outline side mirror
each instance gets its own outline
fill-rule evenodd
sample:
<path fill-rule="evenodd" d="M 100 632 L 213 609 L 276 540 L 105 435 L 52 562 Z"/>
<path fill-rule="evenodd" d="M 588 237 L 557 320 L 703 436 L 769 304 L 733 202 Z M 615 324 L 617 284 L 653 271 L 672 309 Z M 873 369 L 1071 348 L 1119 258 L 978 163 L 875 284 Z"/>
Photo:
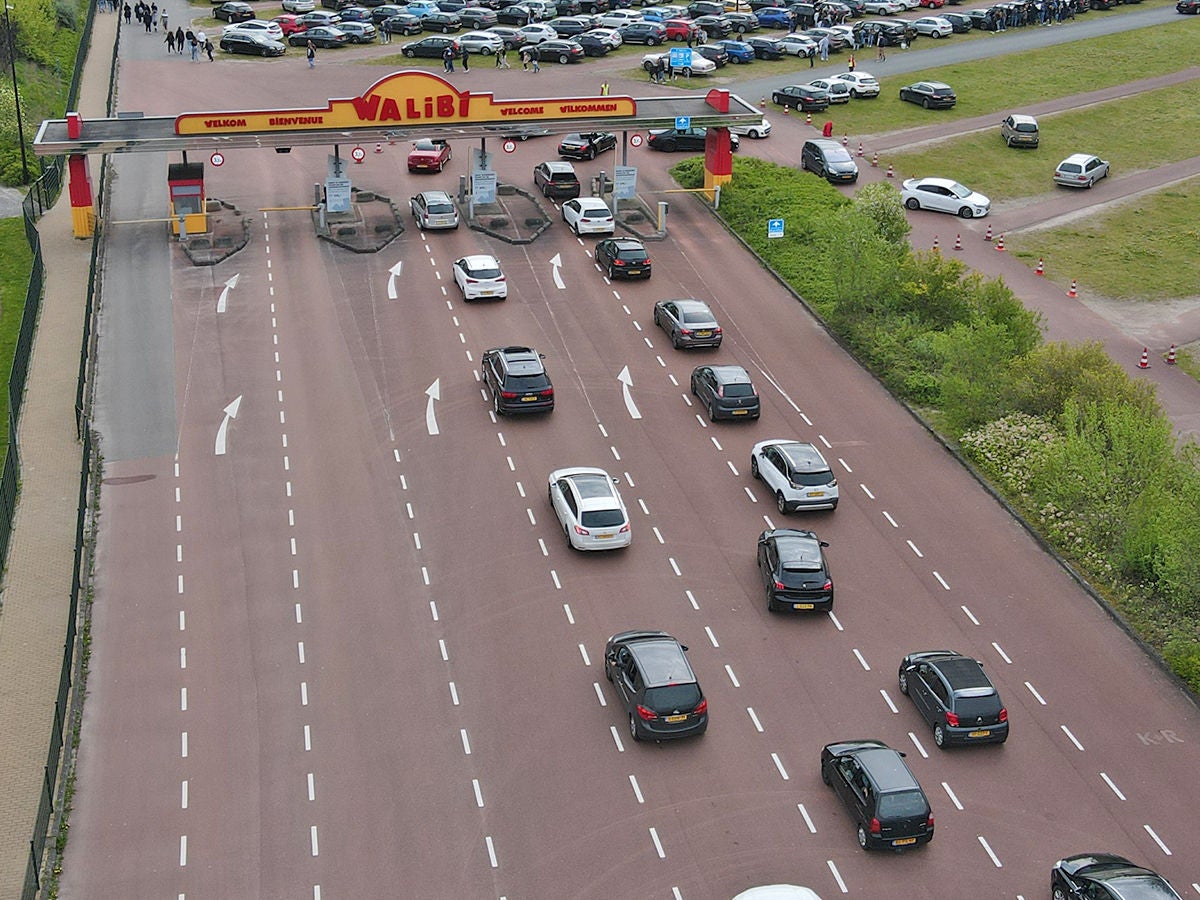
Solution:
<path fill-rule="evenodd" d="M 830 546 L 828 542 L 822 540 L 818 542 L 820 547 L 825 548 L 829 547 Z"/>
<path fill-rule="evenodd" d="M 620 480 L 619 477 L 611 477 L 611 480 L 614 485 L 620 484 Z"/>
<path fill-rule="evenodd" d="M 605 653 L 605 658 L 607 662 L 615 662 L 616 658 L 616 651 L 611 649 Z"/>
<path fill-rule="evenodd" d="M 680 647 L 683 652 L 687 652 L 689 649 L 689 647 L 681 644 Z"/>

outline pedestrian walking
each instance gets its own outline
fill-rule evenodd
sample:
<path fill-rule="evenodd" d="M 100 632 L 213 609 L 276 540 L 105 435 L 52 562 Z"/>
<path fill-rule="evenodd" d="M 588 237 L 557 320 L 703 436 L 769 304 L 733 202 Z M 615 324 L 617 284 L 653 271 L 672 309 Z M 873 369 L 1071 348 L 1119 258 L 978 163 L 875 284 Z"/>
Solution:
<path fill-rule="evenodd" d="M 185 34 L 183 29 L 180 25 L 175 32 L 175 36 L 176 52 L 181 55 L 183 54 L 185 42 Z"/>
<path fill-rule="evenodd" d="M 391 33 L 384 25 L 381 21 L 379 31 L 381 44 L 390 44 L 391 40 Z"/>
<path fill-rule="evenodd" d="M 814 61 L 818 51 L 816 47 L 814 47 L 808 52 L 807 56 L 809 63 L 810 69 L 814 68 Z"/>
<path fill-rule="evenodd" d="M 881 41 L 878 45 L 877 58 L 877 62 L 886 62 L 886 54 L 884 45 Z"/>
<path fill-rule="evenodd" d="M 706 44 L 708 40 L 708 34 L 705 28 L 700 28 L 697 33 L 697 40 L 698 44 L 702 46 Z"/>
<path fill-rule="evenodd" d="M 454 68 L 455 52 L 452 44 L 447 46 L 443 52 L 444 71 L 447 73 L 454 73 Z"/>
<path fill-rule="evenodd" d="M 129 3 L 125 3 L 123 10 L 125 24 L 128 25 L 131 23 L 132 13 L 132 9 Z"/>
<path fill-rule="evenodd" d="M 495 58 L 494 65 L 496 69 L 506 68 L 507 45 L 503 45 L 495 54 Z"/>
<path fill-rule="evenodd" d="M 853 73 L 855 69 L 856 62 L 853 53 L 851 53 L 848 58 L 847 63 L 848 68 L 848 72 Z"/>
<path fill-rule="evenodd" d="M 168 53 L 175 53 L 175 36 L 173 32 L 167 30 L 165 41 L 168 48 Z"/>
<path fill-rule="evenodd" d="M 819 48 L 822 61 L 827 61 L 829 53 L 829 39 L 827 35 L 823 35 L 819 42 Z"/>
<path fill-rule="evenodd" d="M 601 83 L 600 90 L 600 96 L 610 96 L 610 84 L 606 81 Z"/>
<path fill-rule="evenodd" d="M 170 30 L 168 26 L 168 12 L 164 9 L 161 13 L 160 18 L 161 24 L 164 32 L 169 32 Z"/>
<path fill-rule="evenodd" d="M 189 40 L 189 45 L 192 61 L 198 61 L 199 45 L 197 40 L 194 36 Z"/>
<path fill-rule="evenodd" d="M 153 6 L 151 10 L 151 22 L 153 30 L 156 32 L 158 31 L 158 20 L 159 14 L 156 6 Z"/>
<path fill-rule="evenodd" d="M 143 8 L 143 16 L 142 20 L 147 34 L 151 33 L 152 22 L 151 21 L 151 16 L 148 9 Z"/>
<path fill-rule="evenodd" d="M 467 48 L 464 44 L 461 49 L 461 59 L 463 71 L 468 73 L 469 69 L 469 53 Z"/>
<path fill-rule="evenodd" d="M 309 69 L 315 69 L 315 58 L 316 60 L 315 46 L 312 40 L 307 40 L 306 55 Z"/>
<path fill-rule="evenodd" d="M 528 71 L 531 54 L 528 49 L 523 49 L 519 51 L 519 55 L 522 65 L 522 70 Z"/>
<path fill-rule="evenodd" d="M 213 52 L 214 46 L 211 40 L 206 39 L 204 43 L 204 50 L 210 62 L 214 61 Z"/>
<path fill-rule="evenodd" d="M 540 72 L 540 61 L 539 56 L 533 55 L 531 61 L 532 68 L 532 72 L 536 74 L 536 73 Z"/>

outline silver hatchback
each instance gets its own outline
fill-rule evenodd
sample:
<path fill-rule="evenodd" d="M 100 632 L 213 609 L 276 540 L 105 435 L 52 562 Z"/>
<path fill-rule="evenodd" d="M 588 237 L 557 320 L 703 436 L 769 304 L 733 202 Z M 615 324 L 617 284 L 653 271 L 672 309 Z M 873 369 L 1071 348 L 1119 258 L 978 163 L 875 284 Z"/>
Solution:
<path fill-rule="evenodd" d="M 446 191 L 424 191 L 410 199 L 410 208 L 417 225 L 424 230 L 458 229 L 459 225 L 459 215 L 453 200 Z"/>

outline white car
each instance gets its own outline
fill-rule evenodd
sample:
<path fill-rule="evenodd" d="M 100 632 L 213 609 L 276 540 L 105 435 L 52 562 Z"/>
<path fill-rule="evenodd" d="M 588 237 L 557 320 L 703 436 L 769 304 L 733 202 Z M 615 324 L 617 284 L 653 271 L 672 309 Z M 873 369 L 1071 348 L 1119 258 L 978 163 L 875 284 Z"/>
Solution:
<path fill-rule="evenodd" d="M 282 29 L 276 21 L 254 19 L 228 25 L 222 29 L 222 35 L 237 32 L 259 34 L 279 42 L 284 42 L 284 37 Z"/>
<path fill-rule="evenodd" d="M 595 197 L 578 197 L 562 203 L 562 219 L 577 235 L 590 234 L 615 234 L 615 222 L 611 211 L 602 199 Z"/>
<path fill-rule="evenodd" d="M 806 887 L 783 884 L 776 884 L 750 888 L 736 895 L 732 900 L 822 900 L 816 892 Z"/>
<path fill-rule="evenodd" d="M 729 131 L 740 136 L 745 136 L 755 139 L 760 139 L 768 137 L 771 132 L 771 124 L 765 116 L 761 122 L 748 125 L 730 126 Z"/>
<path fill-rule="evenodd" d="M 584 34 L 594 36 L 606 44 L 612 51 L 622 46 L 623 40 L 618 30 L 614 28 L 609 28 L 597 27 L 590 30 Z"/>
<path fill-rule="evenodd" d="M 1100 179 L 1109 176 L 1110 163 L 1090 154 L 1073 154 L 1058 165 L 1053 177 L 1055 183 L 1067 186 L 1085 187 L 1090 188 Z"/>
<path fill-rule="evenodd" d="M 897 4 L 905 11 L 918 9 L 920 6 L 919 0 L 896 0 Z"/>
<path fill-rule="evenodd" d="M 782 49 L 786 53 L 800 57 L 813 57 L 816 53 L 819 45 L 808 36 L 798 33 L 790 33 L 778 39 Z"/>
<path fill-rule="evenodd" d="M 931 177 L 908 179 L 902 185 L 901 200 L 909 210 L 927 209 L 954 214 L 964 218 L 982 217 L 987 215 L 990 209 L 990 199 L 951 179 Z"/>
<path fill-rule="evenodd" d="M 502 299 L 507 298 L 507 286 L 505 277 L 495 257 L 488 255 L 472 255 L 458 259 L 453 266 L 454 278 L 466 302 L 481 298 Z"/>
<path fill-rule="evenodd" d="M 548 25 L 539 23 L 532 23 L 518 29 L 519 33 L 525 36 L 525 45 L 535 45 L 548 40 L 558 40 L 559 38 L 557 31 Z"/>
<path fill-rule="evenodd" d="M 714 62 L 693 52 L 691 59 L 691 65 L 686 69 L 679 69 L 680 74 L 685 73 L 690 69 L 690 75 L 709 75 L 716 71 L 717 67 Z M 643 67 L 647 72 L 660 58 L 669 63 L 670 52 L 661 52 L 649 53 L 643 56 L 642 63 Z"/>
<path fill-rule="evenodd" d="M 752 449 L 750 463 L 752 476 L 762 481 L 774 497 L 778 510 L 783 514 L 803 509 L 836 509 L 839 499 L 839 490 L 836 478 L 820 451 L 812 443 L 783 439 L 773 439 L 756 443 Z"/>
<path fill-rule="evenodd" d="M 493 55 L 504 50 L 504 41 L 501 36 L 485 31 L 471 31 L 459 35 L 455 38 L 459 45 L 470 53 L 485 55 Z"/>
<path fill-rule="evenodd" d="M 880 92 L 880 86 L 878 80 L 869 73 L 860 71 L 837 74 L 833 79 L 843 81 L 849 85 L 851 97 L 855 98 L 866 97 L 877 97 Z"/>
<path fill-rule="evenodd" d="M 596 21 L 597 26 L 609 28 L 617 28 L 635 22 L 639 22 L 643 20 L 643 14 L 630 9 L 614 9 L 599 16 Z"/>
<path fill-rule="evenodd" d="M 316 8 L 314 0 L 282 0 L 282 8 L 285 12 L 298 13 L 312 12 Z"/>
<path fill-rule="evenodd" d="M 953 32 L 953 24 L 948 20 L 939 16 L 928 16 L 915 19 L 910 23 L 912 28 L 919 34 L 926 35 L 935 39 L 951 36 Z"/>
<path fill-rule="evenodd" d="M 551 472 L 548 479 L 548 497 L 570 547 L 579 550 L 603 550 L 629 547 L 632 537 L 631 526 L 625 506 L 616 487 L 617 479 L 613 478 L 603 469 L 587 467 L 562 468 Z"/>
<path fill-rule="evenodd" d="M 864 13 L 874 15 L 893 15 L 906 8 L 894 0 L 865 0 L 864 7 Z"/>
<path fill-rule="evenodd" d="M 827 91 L 830 104 L 848 103 L 851 98 L 851 90 L 849 84 L 836 78 L 829 78 L 825 79 L 816 79 L 808 83 L 812 86 L 823 89 Z"/>

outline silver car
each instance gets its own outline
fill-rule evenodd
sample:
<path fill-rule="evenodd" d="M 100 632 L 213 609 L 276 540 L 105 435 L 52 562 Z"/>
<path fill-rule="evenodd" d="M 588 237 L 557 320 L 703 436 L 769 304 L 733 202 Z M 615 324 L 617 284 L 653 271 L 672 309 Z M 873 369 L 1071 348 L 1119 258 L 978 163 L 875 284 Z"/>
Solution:
<path fill-rule="evenodd" d="M 780 439 L 759 442 L 752 448 L 750 464 L 752 475 L 763 482 L 771 492 L 781 514 L 804 509 L 836 509 L 839 498 L 839 490 L 836 478 L 819 450 L 811 443 Z"/>
<path fill-rule="evenodd" d="M 625 506 L 616 487 L 617 479 L 613 478 L 603 469 L 588 467 L 570 467 L 556 470 L 550 473 L 548 480 L 548 498 L 570 547 L 579 550 L 603 550 L 629 547 L 632 537 L 631 526 Z"/>
<path fill-rule="evenodd" d="M 505 41 L 501 36 L 487 31 L 472 31 L 457 36 L 456 39 L 460 46 L 470 53 L 484 55 L 492 55 L 500 52 L 504 49 Z"/>
<path fill-rule="evenodd" d="M 654 324 L 659 327 L 670 337 L 673 347 L 677 349 L 701 347 L 718 348 L 722 341 L 722 329 L 712 312 L 704 302 L 694 299 L 674 299 L 655 302 L 653 314 Z"/>
<path fill-rule="evenodd" d="M 1058 184 L 1076 187 L 1092 187 L 1096 181 L 1109 175 L 1110 167 L 1109 162 L 1088 154 L 1073 154 L 1059 164 L 1055 171 L 1053 180 Z"/>
<path fill-rule="evenodd" d="M 411 212 L 419 227 L 425 230 L 456 229 L 459 227 L 459 216 L 453 200 L 446 191 L 424 191 L 410 199 Z"/>

